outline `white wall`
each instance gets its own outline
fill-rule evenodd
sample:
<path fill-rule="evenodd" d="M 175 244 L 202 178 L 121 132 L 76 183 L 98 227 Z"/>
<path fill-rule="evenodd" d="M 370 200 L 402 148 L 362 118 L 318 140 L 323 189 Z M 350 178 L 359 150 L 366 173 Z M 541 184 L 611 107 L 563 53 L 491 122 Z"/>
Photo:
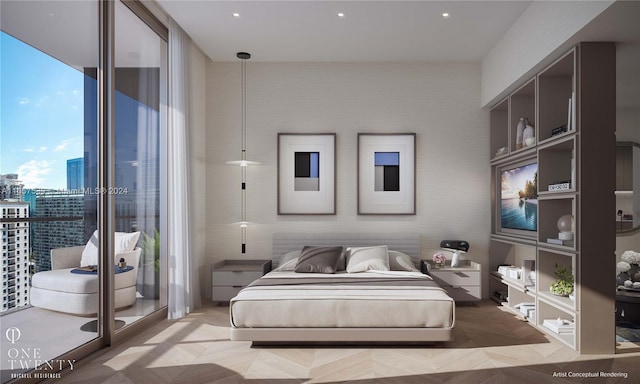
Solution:
<path fill-rule="evenodd" d="M 556 52 L 566 50 L 569 39 L 613 3 L 613 1 L 534 1 L 522 14 L 519 18 L 482 61 L 482 89 L 481 102 L 483 106 L 490 106 L 514 87 L 523 83 L 523 79 L 528 79 L 537 70 L 554 58 L 552 54 Z"/>
<path fill-rule="evenodd" d="M 252 224 L 248 229 L 247 254 L 241 254 L 240 228 L 232 223 L 240 221 L 240 167 L 225 165 L 225 161 L 239 159 L 241 146 L 240 131 L 241 102 L 240 63 L 207 62 L 206 205 L 206 230 L 208 263 L 225 258 L 271 258 L 271 234 L 282 231 L 321 232 L 352 231 L 414 231 L 422 234 L 422 257 L 430 258 L 443 239 L 459 238 L 471 242 L 471 251 L 467 256 L 486 265 L 490 223 L 490 184 L 488 111 L 480 108 L 480 66 L 476 64 L 432 63 L 247 63 L 247 158 L 263 163 L 247 170 L 247 217 Z M 417 216 L 358 216 L 356 190 L 357 132 L 390 133 L 417 132 Z M 328 216 L 277 216 L 277 132 L 337 132 L 337 214 Z M 210 292 L 204 292 L 204 297 L 210 297 Z"/>

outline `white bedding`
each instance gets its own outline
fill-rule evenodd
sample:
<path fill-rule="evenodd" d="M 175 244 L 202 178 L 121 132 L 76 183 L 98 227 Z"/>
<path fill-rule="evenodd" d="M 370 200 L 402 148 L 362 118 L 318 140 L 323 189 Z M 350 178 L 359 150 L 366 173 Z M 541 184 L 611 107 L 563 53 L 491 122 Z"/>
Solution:
<path fill-rule="evenodd" d="M 337 327 L 372 328 L 453 328 L 455 315 L 454 300 L 441 287 L 374 285 L 365 286 L 340 284 L 330 285 L 319 284 L 301 285 L 252 286 L 243 289 L 230 303 L 231 326 L 238 328 L 333 328 Z M 317 279 L 330 279 L 339 276 L 347 276 L 357 279 L 366 278 L 372 280 L 399 276 L 420 280 L 432 280 L 429 276 L 416 272 L 384 271 L 371 271 L 359 273 L 325 274 L 312 274 L 289 272 L 269 272 L 263 279 L 287 278 L 296 280 L 311 277 Z"/>

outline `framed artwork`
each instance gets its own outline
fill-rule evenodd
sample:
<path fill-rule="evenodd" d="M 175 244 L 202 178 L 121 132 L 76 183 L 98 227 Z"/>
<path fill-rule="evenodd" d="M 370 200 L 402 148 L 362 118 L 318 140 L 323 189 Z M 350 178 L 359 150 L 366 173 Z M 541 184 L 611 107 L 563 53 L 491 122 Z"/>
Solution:
<path fill-rule="evenodd" d="M 336 215 L 336 190 L 335 133 L 319 134 L 278 133 L 278 215 L 295 215 Z"/>
<path fill-rule="evenodd" d="M 401 134 L 376 134 L 358 133 L 358 214 L 362 215 L 375 214 L 415 215 L 416 211 L 415 206 L 416 197 L 415 188 L 415 133 Z"/>

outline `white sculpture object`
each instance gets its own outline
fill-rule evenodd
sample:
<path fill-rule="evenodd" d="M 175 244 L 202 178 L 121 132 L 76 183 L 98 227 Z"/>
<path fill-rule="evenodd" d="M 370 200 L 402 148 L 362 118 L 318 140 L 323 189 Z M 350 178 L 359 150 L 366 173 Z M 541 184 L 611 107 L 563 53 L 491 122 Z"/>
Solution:
<path fill-rule="evenodd" d="M 524 117 L 521 117 L 517 125 L 516 130 L 516 150 L 522 148 L 523 146 L 523 132 L 526 126 L 525 119 Z"/>
<path fill-rule="evenodd" d="M 561 240 L 573 240 L 574 236 L 573 230 L 574 222 L 573 216 L 569 214 L 561 216 L 558 220 L 557 225 L 559 231 L 558 238 Z"/>

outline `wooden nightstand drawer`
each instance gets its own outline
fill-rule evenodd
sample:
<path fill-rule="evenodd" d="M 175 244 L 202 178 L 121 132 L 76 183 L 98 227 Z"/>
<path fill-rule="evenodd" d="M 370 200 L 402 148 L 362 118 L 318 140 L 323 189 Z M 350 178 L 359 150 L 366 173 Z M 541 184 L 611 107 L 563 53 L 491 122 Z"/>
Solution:
<path fill-rule="evenodd" d="M 212 301 L 229 301 L 239 293 L 244 287 L 240 286 L 215 286 L 212 290 Z"/>
<path fill-rule="evenodd" d="M 457 302 L 470 301 L 476 301 L 480 300 L 482 296 L 481 285 L 481 264 L 468 260 L 461 260 L 459 266 L 455 267 L 451 267 L 451 261 L 447 260 L 446 264 L 440 268 L 436 268 L 433 262 L 429 260 L 421 260 L 421 270 L 425 273 L 429 274 L 437 284 L 447 291 L 450 296 Z"/>
<path fill-rule="evenodd" d="M 442 286 L 454 300 L 455 301 L 475 301 L 480 300 L 481 296 L 481 291 L 480 286 Z"/>
<path fill-rule="evenodd" d="M 228 301 L 237 295 L 239 291 L 271 270 L 271 260 L 223 260 L 213 264 L 211 277 L 212 281 L 211 287 L 212 291 L 212 301 L 223 302 Z"/>
<path fill-rule="evenodd" d="M 212 285 L 217 286 L 231 286 L 236 285 L 245 286 L 258 279 L 264 275 L 261 271 L 214 271 L 212 274 Z"/>
<path fill-rule="evenodd" d="M 480 286 L 480 273 L 477 271 L 439 271 L 431 271 L 431 275 L 434 280 L 441 286 L 445 285 L 460 286 Z"/>

